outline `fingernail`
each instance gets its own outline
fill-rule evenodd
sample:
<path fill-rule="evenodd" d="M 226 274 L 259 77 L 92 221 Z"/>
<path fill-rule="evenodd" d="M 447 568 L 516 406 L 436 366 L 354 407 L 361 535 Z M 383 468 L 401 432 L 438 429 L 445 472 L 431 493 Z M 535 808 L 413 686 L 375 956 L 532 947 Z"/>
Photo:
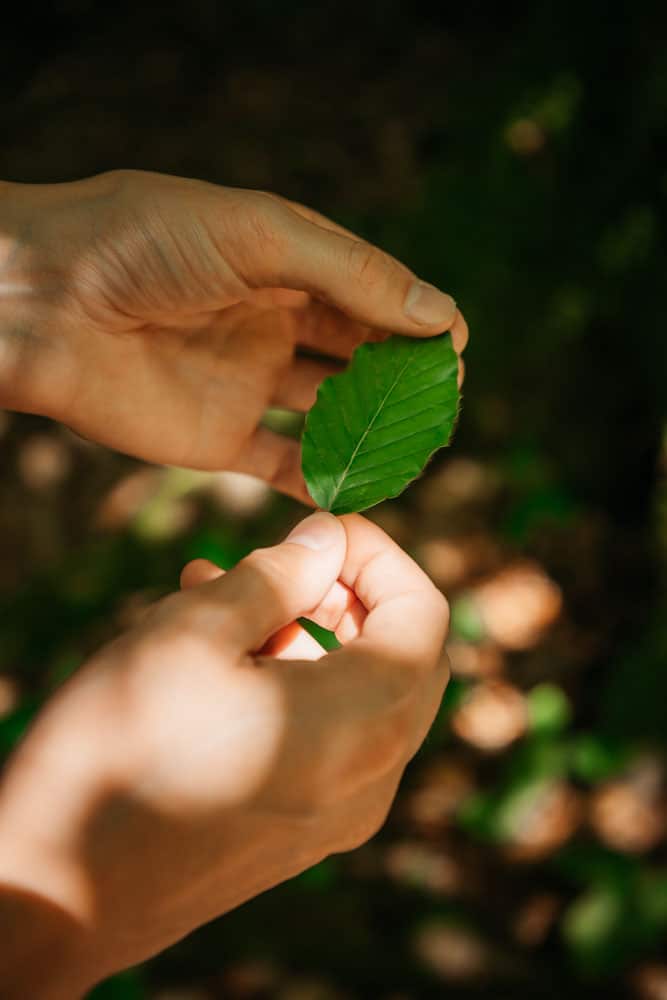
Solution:
<path fill-rule="evenodd" d="M 330 547 L 334 543 L 337 531 L 336 518 L 332 514 L 325 512 L 318 512 L 309 516 L 303 521 L 294 527 L 284 541 L 300 545 L 315 551 L 320 551 Z"/>
<path fill-rule="evenodd" d="M 416 323 L 423 325 L 441 325 L 443 330 L 453 323 L 456 313 L 456 301 L 449 295 L 442 292 L 432 285 L 424 282 L 418 281 L 411 286 L 406 298 L 404 308 L 405 314 Z"/>

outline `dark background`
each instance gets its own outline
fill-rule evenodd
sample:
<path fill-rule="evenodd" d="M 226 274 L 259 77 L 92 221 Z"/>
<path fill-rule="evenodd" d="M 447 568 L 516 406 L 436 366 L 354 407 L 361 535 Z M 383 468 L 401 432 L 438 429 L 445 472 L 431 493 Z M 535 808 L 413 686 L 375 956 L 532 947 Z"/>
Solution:
<path fill-rule="evenodd" d="M 116 167 L 144 168 L 269 189 L 306 202 L 374 240 L 457 297 L 472 327 L 463 415 L 454 445 L 404 497 L 372 513 L 423 564 L 452 599 L 452 684 L 432 736 L 409 770 L 389 822 L 374 842 L 352 855 L 334 857 L 289 884 L 202 929 L 155 960 L 97 988 L 96 998 L 182 1000 L 277 997 L 281 1000 L 412 1000 L 435 997 L 667 997 L 667 873 L 664 742 L 667 731 L 667 444 L 664 216 L 667 197 L 667 20 L 662 3 L 549 2 L 496 4 L 192 2 L 161 7 L 62 1 L 18 5 L 0 33 L 0 177 L 29 182 L 65 181 Z M 44 697 L 145 603 L 174 585 L 184 560 L 204 554 L 228 566 L 252 545 L 275 540 L 301 513 L 295 504 L 235 478 L 156 469 L 80 442 L 67 431 L 36 418 L 6 415 L 2 421 L 0 505 L 0 743 L 8 751 Z"/>

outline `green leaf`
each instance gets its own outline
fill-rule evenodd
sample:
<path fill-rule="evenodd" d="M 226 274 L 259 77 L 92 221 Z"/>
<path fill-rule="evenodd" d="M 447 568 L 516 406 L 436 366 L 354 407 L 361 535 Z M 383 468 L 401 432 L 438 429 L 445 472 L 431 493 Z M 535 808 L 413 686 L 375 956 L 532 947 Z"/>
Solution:
<path fill-rule="evenodd" d="M 338 641 L 333 631 L 326 629 L 314 622 L 306 618 L 299 618 L 298 622 L 325 650 L 330 651 L 339 648 L 341 644 Z"/>
<path fill-rule="evenodd" d="M 367 343 L 358 348 L 345 372 L 325 379 L 318 392 L 317 400 L 307 417 L 302 442 L 302 468 L 309 493 L 320 508 L 339 514 L 363 510 L 399 493 L 418 476 L 433 453 L 448 443 L 458 414 L 457 359 L 448 333 L 437 337 L 421 340 L 396 336 L 380 343 Z"/>

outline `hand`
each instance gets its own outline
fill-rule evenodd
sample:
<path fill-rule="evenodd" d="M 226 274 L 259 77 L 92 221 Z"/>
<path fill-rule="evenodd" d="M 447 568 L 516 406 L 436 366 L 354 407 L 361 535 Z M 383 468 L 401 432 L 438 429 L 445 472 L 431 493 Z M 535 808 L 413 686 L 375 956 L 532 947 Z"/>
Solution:
<path fill-rule="evenodd" d="M 450 297 L 421 282 L 401 263 L 316 213 L 272 195 L 147 173 L 123 171 L 76 183 L 41 187 L 14 185 L 0 186 L 0 403 L 9 408 L 41 413 L 62 421 L 86 437 L 153 462 L 209 469 L 233 469 L 262 477 L 277 488 L 306 500 L 298 444 L 259 425 L 266 408 L 274 406 L 306 412 L 314 402 L 317 386 L 338 365 L 299 355 L 302 348 L 344 362 L 361 341 L 395 332 L 421 337 L 451 329 L 456 350 L 464 350 L 468 327 Z"/>
<path fill-rule="evenodd" d="M 342 518 L 318 512 L 300 524 L 282 545 L 253 553 L 227 574 L 200 560 L 185 567 L 182 591 L 155 604 L 140 626 L 105 648 L 53 698 L 10 764 L 0 801 L 0 878 L 22 895 L 61 915 L 62 932 L 34 945 L 36 920 L 9 901 L 0 904 L 0 924 L 4 931 L 2 982 L 16 985 L 4 997 L 69 998 L 111 972 L 148 957 L 201 924 L 328 856 L 360 845 L 382 825 L 407 762 L 423 741 L 440 703 L 448 675 L 440 654 L 447 624 L 447 603 L 425 575 L 380 529 L 356 514 Z M 344 647 L 328 654 L 293 620 L 305 613 L 336 632 Z"/>

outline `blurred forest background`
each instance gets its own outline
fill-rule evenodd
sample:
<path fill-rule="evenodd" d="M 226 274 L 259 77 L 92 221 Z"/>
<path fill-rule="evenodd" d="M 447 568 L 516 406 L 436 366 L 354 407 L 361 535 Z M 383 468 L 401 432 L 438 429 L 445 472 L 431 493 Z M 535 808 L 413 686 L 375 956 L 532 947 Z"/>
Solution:
<path fill-rule="evenodd" d="M 432 735 L 411 766 L 384 831 L 362 850 L 326 861 L 288 884 L 199 931 L 153 961 L 97 987 L 96 1000 L 421 1000 L 436 997 L 667 999 L 667 359 L 664 222 L 667 199 L 667 20 L 664 3 L 549 0 L 495 4 L 228 2 L 200 0 L 162 5 L 55 0 L 47 5 L 19 4 L 0 33 L 0 177 L 35 182 L 72 179 L 116 167 L 146 168 L 276 191 L 310 204 L 387 248 L 458 299 L 472 327 L 463 414 L 454 445 L 404 497 L 371 513 L 425 567 L 452 600 L 452 683 Z M 0 441 L 0 743 L 8 752 L 42 701 L 96 647 L 131 622 L 146 603 L 175 586 L 184 561 L 201 554 L 229 566 L 251 547 L 277 540 L 304 511 L 250 479 L 156 468 L 107 452 L 42 419 L 4 414 Z"/>

